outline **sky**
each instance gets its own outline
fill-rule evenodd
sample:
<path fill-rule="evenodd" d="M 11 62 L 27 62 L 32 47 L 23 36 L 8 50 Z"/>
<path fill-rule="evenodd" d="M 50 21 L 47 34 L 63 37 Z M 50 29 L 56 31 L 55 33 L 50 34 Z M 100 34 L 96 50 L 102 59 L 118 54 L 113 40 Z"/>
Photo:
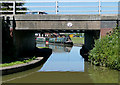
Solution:
<path fill-rule="evenodd" d="M 96 7 L 92 7 L 90 8 L 91 7 L 86 8 L 80 7 L 82 8 L 78 7 L 74 8 L 75 7 L 69 7 L 65 8 L 59 7 L 58 10 L 59 10 L 58 14 L 99 14 L 98 9 L 99 9 L 98 7 L 94 8 Z M 75 3 L 64 3 L 58 2 L 58 6 L 97 6 L 100 4 L 96 2 L 94 2 L 78 3 L 79 2 Z M 118 10 L 118 7 L 102 7 L 101 10 L 104 10 L 100 13 L 103 14 L 114 14 L 119 13 L 114 11 Z M 40 7 L 42 8 L 27 8 L 32 11 L 33 10 L 37 10 L 44 11 L 48 13 L 49 14 L 55 14 L 55 12 L 48 12 L 49 11 L 55 11 L 55 7 L 52 8 L 48 7 L 44 8 Z M 26 4 L 24 5 L 26 6 L 55 6 L 55 3 L 28 3 Z M 116 2 L 102 2 L 101 5 L 102 6 L 118 6 L 118 3 Z M 27 1 L 57 1 L 55 0 L 24 0 Z M 84 1 L 82 0 L 56 0 L 59 1 Z M 99 0 L 101 1 L 120 1 L 120 0 Z M 84 0 L 87 1 L 100 1 L 98 0 Z M 83 12 L 85 11 L 93 11 L 91 12 Z M 109 11 L 111 12 L 105 12 L 106 10 Z M 67 12 L 69 11 L 75 11 L 73 12 Z"/>

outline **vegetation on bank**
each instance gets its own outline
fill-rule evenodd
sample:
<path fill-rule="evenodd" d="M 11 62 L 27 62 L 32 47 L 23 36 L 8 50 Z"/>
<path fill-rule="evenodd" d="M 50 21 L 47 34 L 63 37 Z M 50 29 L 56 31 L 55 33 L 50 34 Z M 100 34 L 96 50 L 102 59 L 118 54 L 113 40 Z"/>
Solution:
<path fill-rule="evenodd" d="M 11 66 L 19 64 L 27 63 L 35 59 L 36 59 L 35 55 L 34 57 L 24 60 L 19 61 L 21 60 L 17 61 L 16 61 L 8 63 L 0 64 L 0 67 L 4 67 Z"/>
<path fill-rule="evenodd" d="M 50 48 L 48 47 L 36 47 L 39 48 Z"/>
<path fill-rule="evenodd" d="M 119 53 L 119 46 L 118 48 L 119 44 L 118 41 L 119 37 L 118 39 L 119 34 L 118 32 L 118 28 L 114 28 L 116 29 L 113 29 L 113 31 L 109 33 L 104 37 L 95 41 L 95 45 L 93 46 L 95 46 L 90 52 L 88 58 L 89 56 L 89 62 L 90 60 L 93 64 L 98 65 L 99 65 L 112 68 L 115 69 L 120 70 L 120 60 L 119 56 L 120 58 L 118 51 Z"/>
<path fill-rule="evenodd" d="M 71 39 L 73 42 L 73 44 L 84 44 L 84 37 L 72 37 Z"/>

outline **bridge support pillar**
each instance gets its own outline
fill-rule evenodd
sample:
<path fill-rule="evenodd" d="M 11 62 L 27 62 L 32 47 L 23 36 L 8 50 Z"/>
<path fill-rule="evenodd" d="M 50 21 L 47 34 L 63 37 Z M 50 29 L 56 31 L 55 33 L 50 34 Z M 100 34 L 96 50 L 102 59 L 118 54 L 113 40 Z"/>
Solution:
<path fill-rule="evenodd" d="M 45 33 L 43 33 L 43 37 L 45 37 Z"/>
<path fill-rule="evenodd" d="M 88 52 L 93 48 L 95 39 L 98 39 L 100 36 L 100 31 L 96 30 L 92 31 L 86 31 L 85 34 L 85 40 L 84 38 L 85 42 L 84 40 L 85 43 L 80 51 L 80 53 L 85 60 L 87 61 L 88 59 Z"/>
<path fill-rule="evenodd" d="M 94 31 L 89 31 L 85 32 L 85 48 L 89 50 L 91 50 L 92 49 L 94 45 L 94 41 L 100 37 L 100 31 L 96 31 L 98 30 Z"/>
<path fill-rule="evenodd" d="M 20 31 L 21 30 L 17 31 L 15 29 L 14 34 L 14 43 L 16 51 L 16 56 L 21 56 L 22 57 L 26 56 L 30 56 L 34 55 L 34 51 L 36 46 L 35 45 L 35 33 L 34 33 L 30 31 L 22 31 L 24 30 Z"/>
<path fill-rule="evenodd" d="M 40 33 L 40 37 L 42 37 L 42 33 Z"/>

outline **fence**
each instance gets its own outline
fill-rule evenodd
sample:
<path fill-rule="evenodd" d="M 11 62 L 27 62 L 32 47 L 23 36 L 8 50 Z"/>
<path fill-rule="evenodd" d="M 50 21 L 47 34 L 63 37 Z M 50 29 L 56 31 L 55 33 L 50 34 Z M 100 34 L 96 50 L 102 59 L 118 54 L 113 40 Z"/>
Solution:
<path fill-rule="evenodd" d="M 113 2 L 117 4 L 119 2 L 115 1 L 104 1 L 104 2 L 99 0 L 99 1 L 94 2 L 90 1 L 0 1 L 0 3 L 8 4 L 8 3 L 12 5 L 6 6 L 1 5 L 2 10 L 1 8 L 0 13 L 4 14 L 4 13 L 8 14 L 10 13 L 14 15 L 19 13 L 23 13 L 27 14 L 29 13 L 33 14 L 34 13 L 39 14 L 41 13 L 46 14 L 44 13 L 53 14 L 71 14 L 69 13 L 77 14 L 75 13 L 79 14 L 83 13 L 90 14 L 88 13 L 98 14 L 102 14 L 104 11 L 104 13 L 106 12 L 113 13 L 117 14 L 119 10 L 118 9 L 119 6 L 118 5 L 114 5 L 110 4 L 113 3 Z M 25 3 L 25 5 L 21 6 L 16 5 L 22 3 L 20 4 Z M 28 8 L 28 10 L 23 10 L 24 8 Z M 106 6 L 101 4 L 106 3 Z M 108 10 L 103 10 L 106 8 Z M 108 5 L 109 4 L 111 5 Z M 7 9 L 8 8 L 10 9 Z"/>

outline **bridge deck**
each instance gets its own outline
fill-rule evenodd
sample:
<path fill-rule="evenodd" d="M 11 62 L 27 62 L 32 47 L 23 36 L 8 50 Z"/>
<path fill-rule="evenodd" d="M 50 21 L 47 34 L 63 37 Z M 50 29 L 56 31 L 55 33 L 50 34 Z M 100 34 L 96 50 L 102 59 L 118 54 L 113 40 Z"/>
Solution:
<path fill-rule="evenodd" d="M 10 20 L 14 20 L 16 24 L 15 30 L 16 29 L 17 30 L 100 30 L 102 28 L 112 28 L 116 27 L 116 23 L 118 19 L 119 19 L 117 15 L 35 15 L 31 14 L 25 15 L 21 14 L 23 15 L 18 15 L 10 16 Z"/>

